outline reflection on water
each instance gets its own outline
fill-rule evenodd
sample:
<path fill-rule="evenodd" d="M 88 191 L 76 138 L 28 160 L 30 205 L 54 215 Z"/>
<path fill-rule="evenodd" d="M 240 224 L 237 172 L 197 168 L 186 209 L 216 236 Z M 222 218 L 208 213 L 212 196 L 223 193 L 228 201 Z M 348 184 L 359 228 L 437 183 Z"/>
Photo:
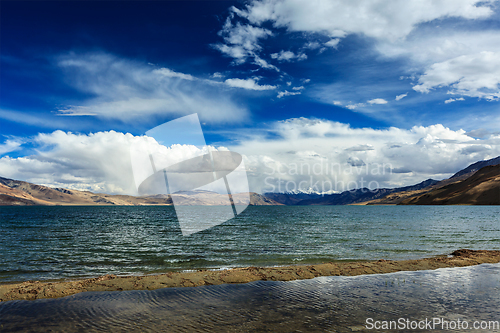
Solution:
<path fill-rule="evenodd" d="M 0 332 L 159 332 L 342 332 L 363 331 L 367 317 L 376 320 L 397 320 L 403 318 L 422 320 L 438 317 L 450 320 L 500 320 L 500 264 L 484 264 L 473 267 L 350 277 L 322 277 L 309 280 L 285 282 L 258 282 L 236 285 L 225 285 L 184 288 L 169 288 L 151 291 L 104 292 L 84 293 L 60 299 L 29 301 L 13 301 L 0 303 Z M 487 330 L 494 333 L 500 330 Z"/>

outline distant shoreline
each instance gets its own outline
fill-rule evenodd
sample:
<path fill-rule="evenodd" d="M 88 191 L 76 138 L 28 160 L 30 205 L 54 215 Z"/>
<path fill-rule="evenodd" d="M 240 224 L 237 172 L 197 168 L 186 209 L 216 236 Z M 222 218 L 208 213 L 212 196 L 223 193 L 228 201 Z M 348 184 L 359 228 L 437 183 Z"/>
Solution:
<path fill-rule="evenodd" d="M 448 255 L 422 259 L 394 261 L 390 260 L 342 262 L 278 267 L 256 267 L 236 268 L 224 270 L 201 270 L 186 272 L 173 272 L 155 275 L 137 276 L 124 276 L 106 275 L 95 278 L 72 281 L 59 281 L 55 282 L 41 281 L 28 281 L 20 283 L 9 283 L 0 285 L 0 302 L 14 300 L 29 300 L 64 297 L 82 292 L 97 291 L 151 290 L 169 287 L 192 287 L 206 285 L 215 285 L 233 283 L 245 283 L 262 280 L 267 281 L 287 281 L 307 279 L 323 276 L 352 276 L 372 274 L 383 274 L 404 271 L 431 270 L 441 268 L 461 267 L 477 265 L 485 263 L 500 263 L 500 251 L 460 249 Z"/>

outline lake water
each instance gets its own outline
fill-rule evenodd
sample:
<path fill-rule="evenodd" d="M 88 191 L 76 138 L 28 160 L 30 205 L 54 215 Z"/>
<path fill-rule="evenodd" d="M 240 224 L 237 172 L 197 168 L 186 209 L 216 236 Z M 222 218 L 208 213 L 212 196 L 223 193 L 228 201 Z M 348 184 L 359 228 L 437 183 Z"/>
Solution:
<path fill-rule="evenodd" d="M 314 263 L 341 260 L 410 259 L 449 253 L 460 248 L 483 249 L 500 249 L 500 206 L 251 206 L 235 218 L 215 227 L 186 237 L 182 236 L 173 207 L 108 207 L 0 207 L 0 282 L 70 278 L 91 277 L 107 274 L 140 274 L 191 269 Z M 201 210 L 214 209 L 218 207 L 193 207 Z"/>
<path fill-rule="evenodd" d="M 160 289 L 153 291 L 87 292 L 59 299 L 28 301 L 12 301 L 0 303 L 0 332 L 357 332 L 387 331 L 366 328 L 384 321 L 401 324 L 400 319 L 406 326 L 397 332 L 429 332 L 431 329 L 410 329 L 427 319 L 437 331 L 454 332 L 473 332 L 474 325 L 485 328 L 476 332 L 500 332 L 500 265 L 485 264 L 472 267 L 349 277 L 321 277 L 309 280 L 282 282 L 256 282 L 245 284 Z"/>

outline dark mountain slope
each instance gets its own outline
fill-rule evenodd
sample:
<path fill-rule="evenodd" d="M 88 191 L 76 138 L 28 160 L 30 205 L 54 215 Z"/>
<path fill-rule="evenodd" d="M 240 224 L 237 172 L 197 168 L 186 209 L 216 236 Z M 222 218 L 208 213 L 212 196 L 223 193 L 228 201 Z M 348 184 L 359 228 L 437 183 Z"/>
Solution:
<path fill-rule="evenodd" d="M 475 172 L 487 166 L 496 165 L 500 164 L 500 156 L 497 157 L 489 160 L 479 161 L 475 163 L 472 164 L 466 168 L 460 171 L 453 175 L 453 176 L 449 178 L 452 179 L 462 176 L 463 175 L 471 174 L 469 176 L 473 174 Z"/>
<path fill-rule="evenodd" d="M 401 204 L 412 205 L 500 205 L 500 165 L 488 166 L 482 168 L 467 179 L 438 188 L 424 194 L 404 200 Z"/>
<path fill-rule="evenodd" d="M 398 192 L 419 190 L 433 185 L 439 182 L 435 180 L 429 179 L 418 184 L 399 188 L 388 189 L 388 188 L 377 189 L 371 190 L 367 188 L 353 190 L 340 193 L 324 195 L 314 194 L 306 194 L 302 193 L 298 194 L 290 193 L 264 193 L 265 196 L 285 205 L 342 205 L 353 204 L 382 198 L 389 194 Z"/>

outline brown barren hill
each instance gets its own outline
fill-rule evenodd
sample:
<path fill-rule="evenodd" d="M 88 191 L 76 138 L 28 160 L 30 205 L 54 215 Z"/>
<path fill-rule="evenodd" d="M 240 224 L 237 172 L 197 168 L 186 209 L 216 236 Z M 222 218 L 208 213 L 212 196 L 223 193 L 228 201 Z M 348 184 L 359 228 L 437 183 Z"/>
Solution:
<path fill-rule="evenodd" d="M 40 200 L 35 198 L 29 194 L 17 189 L 13 188 L 0 184 L 0 205 L 19 205 L 23 206 L 30 205 L 50 205 L 50 203 L 46 201 Z"/>
<path fill-rule="evenodd" d="M 86 191 L 70 190 L 62 188 L 54 188 L 6 178 L 0 177 L 0 205 L 5 206 L 58 205 L 70 206 L 83 205 L 168 205 L 172 205 L 172 195 L 176 200 L 176 204 L 181 205 L 206 205 L 215 206 L 228 204 L 228 195 L 207 191 L 196 191 L 180 192 L 169 195 L 164 194 L 145 196 L 111 195 Z M 280 203 L 256 193 L 252 192 L 248 193 L 237 193 L 232 195 L 233 199 L 235 205 L 281 205 Z M 250 196 L 250 202 L 247 201 Z"/>
<path fill-rule="evenodd" d="M 393 193 L 389 194 L 382 198 L 368 201 L 357 204 L 358 205 L 396 205 L 409 198 L 414 197 L 421 194 L 429 192 L 431 187 L 425 189 L 410 191 L 406 191 Z"/>
<path fill-rule="evenodd" d="M 411 205 L 500 205 L 500 165 L 487 166 L 479 170 L 469 177 L 461 181 L 450 184 L 415 197 L 404 200 L 400 204 Z"/>

